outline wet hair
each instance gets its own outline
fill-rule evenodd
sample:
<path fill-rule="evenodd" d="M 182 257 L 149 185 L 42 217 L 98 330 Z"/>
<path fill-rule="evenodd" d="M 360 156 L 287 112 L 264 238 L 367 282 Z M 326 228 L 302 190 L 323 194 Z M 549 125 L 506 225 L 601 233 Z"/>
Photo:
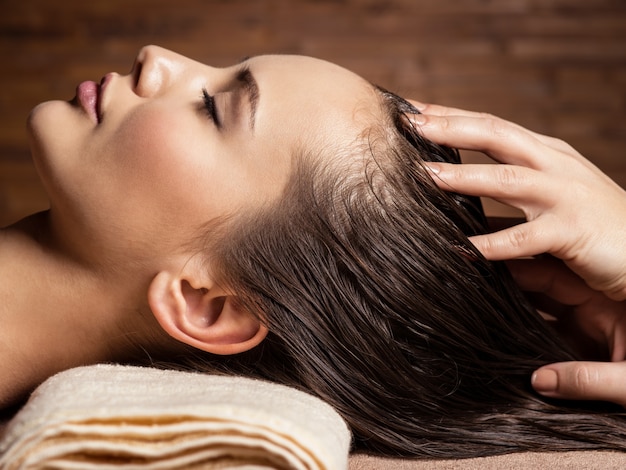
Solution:
<path fill-rule="evenodd" d="M 336 150 L 345 164 L 324 163 L 313 155 L 302 155 L 283 196 L 270 206 L 229 223 L 226 237 L 215 243 L 211 265 L 249 311 L 257 312 L 271 331 L 261 345 L 249 353 L 225 358 L 191 357 L 194 368 L 255 376 L 293 386 L 322 398 L 340 413 L 352 429 L 355 449 L 390 455 L 435 458 L 463 458 L 523 451 L 556 451 L 590 449 L 626 449 L 626 420 L 612 405 L 598 403 L 558 402 L 536 395 L 528 382 L 533 370 L 547 363 L 577 359 L 576 355 L 560 340 L 517 288 L 503 264 L 486 261 L 467 238 L 487 230 L 480 200 L 440 190 L 423 166 L 423 161 L 460 162 L 458 151 L 427 141 L 406 119 L 406 113 L 418 112 L 408 102 L 383 89 L 377 90 L 384 119 L 372 125 L 350 149 Z"/>

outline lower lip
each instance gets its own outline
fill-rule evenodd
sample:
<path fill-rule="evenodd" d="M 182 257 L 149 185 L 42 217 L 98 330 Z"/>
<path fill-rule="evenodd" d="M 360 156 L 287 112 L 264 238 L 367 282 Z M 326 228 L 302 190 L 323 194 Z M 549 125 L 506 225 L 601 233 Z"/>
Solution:
<path fill-rule="evenodd" d="M 80 105 L 96 125 L 99 121 L 97 111 L 97 106 L 99 86 L 98 84 L 92 81 L 86 81 L 78 85 L 76 92 L 77 99 Z"/>

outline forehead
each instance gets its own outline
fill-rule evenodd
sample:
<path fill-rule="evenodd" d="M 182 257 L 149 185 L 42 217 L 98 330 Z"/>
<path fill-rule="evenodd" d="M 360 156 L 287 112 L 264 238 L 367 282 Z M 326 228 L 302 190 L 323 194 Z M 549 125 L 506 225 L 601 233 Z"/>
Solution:
<path fill-rule="evenodd" d="M 329 86 L 347 92 L 349 88 L 354 86 L 366 88 L 371 88 L 368 82 L 353 72 L 341 66 L 324 60 L 306 56 L 292 55 L 262 55 L 248 59 L 248 63 L 260 74 L 277 74 L 286 82 L 299 82 L 306 86 L 323 87 Z M 353 93 L 360 91 L 352 89 Z"/>
<path fill-rule="evenodd" d="M 380 119 L 381 110 L 379 98 L 373 86 L 357 74 L 335 64 L 322 60 L 303 56 L 283 55 L 253 57 L 249 62 L 249 66 L 259 85 L 260 96 L 256 119 L 255 138 L 261 143 L 282 149 L 292 156 L 297 150 L 315 151 L 322 147 L 345 148 L 359 139 L 364 130 Z"/>
<path fill-rule="evenodd" d="M 377 108 L 377 98 L 373 86 L 356 74 L 340 66 L 323 60 L 300 56 L 274 56 L 258 56 L 250 60 L 250 66 L 259 84 L 261 98 L 258 113 L 259 121 L 271 132 L 303 138 L 315 136 L 322 139 L 343 139 L 352 135 L 366 124 Z"/>

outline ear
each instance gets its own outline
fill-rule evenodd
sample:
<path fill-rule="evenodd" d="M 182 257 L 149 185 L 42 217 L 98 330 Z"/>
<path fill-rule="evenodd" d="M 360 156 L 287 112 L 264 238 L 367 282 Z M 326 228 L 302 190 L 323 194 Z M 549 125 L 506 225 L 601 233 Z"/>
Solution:
<path fill-rule="evenodd" d="M 257 346 L 267 335 L 267 329 L 256 316 L 242 308 L 236 296 L 213 284 L 200 276 L 195 278 L 188 273 L 176 274 L 163 270 L 156 275 L 149 286 L 148 295 L 148 302 L 155 317 L 163 329 L 172 337 L 191 346 L 214 354 L 225 355 L 241 353 Z"/>

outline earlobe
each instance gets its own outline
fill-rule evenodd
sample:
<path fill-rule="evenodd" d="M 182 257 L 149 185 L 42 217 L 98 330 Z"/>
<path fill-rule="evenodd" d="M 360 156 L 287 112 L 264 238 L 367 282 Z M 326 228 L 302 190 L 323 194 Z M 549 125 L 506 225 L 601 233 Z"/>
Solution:
<path fill-rule="evenodd" d="M 148 296 L 149 305 L 155 317 L 163 329 L 172 337 L 191 346 L 214 354 L 225 355 L 241 353 L 257 346 L 267 336 L 267 329 L 256 315 L 243 309 L 235 295 L 226 292 L 219 286 L 205 286 L 163 270 L 156 275 L 149 287 Z"/>

